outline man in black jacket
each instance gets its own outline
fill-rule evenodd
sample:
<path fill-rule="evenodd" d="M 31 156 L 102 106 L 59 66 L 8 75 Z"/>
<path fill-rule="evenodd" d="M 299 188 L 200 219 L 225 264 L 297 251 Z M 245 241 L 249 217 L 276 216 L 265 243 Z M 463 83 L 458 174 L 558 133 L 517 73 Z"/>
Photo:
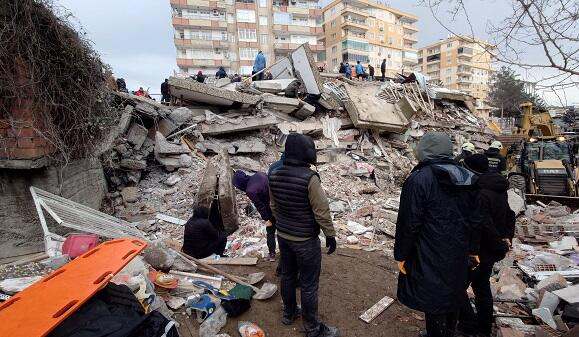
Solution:
<path fill-rule="evenodd" d="M 285 156 L 282 166 L 272 171 L 269 177 L 269 183 L 271 199 L 271 208 L 275 218 L 282 266 L 281 293 L 284 305 L 282 324 L 289 325 L 302 314 L 306 337 L 338 337 L 338 330 L 334 327 L 329 327 L 321 323 L 318 314 L 318 299 L 319 279 L 321 268 L 321 245 L 318 236 L 322 230 L 326 238 L 326 245 L 329 249 L 328 254 L 333 253 L 336 248 L 335 231 L 330 214 L 328 200 L 322 187 L 319 175 L 309 167 L 316 163 L 316 150 L 313 140 L 309 137 L 299 134 L 293 133 L 288 136 L 285 146 Z M 302 310 L 296 305 L 296 288 L 300 286 Z"/>
<path fill-rule="evenodd" d="M 453 159 L 453 145 L 448 135 L 440 132 L 431 132 L 422 137 L 417 148 L 417 157 L 420 161 L 403 185 L 397 222 L 394 249 L 394 257 L 399 263 L 400 270 L 397 295 L 400 302 L 411 308 L 425 313 L 427 337 L 449 337 L 454 335 L 456 321 L 468 278 L 467 265 L 471 233 L 470 214 L 473 192 L 477 178 L 473 173 L 459 166 Z"/>
<path fill-rule="evenodd" d="M 184 242 L 182 250 L 185 253 L 199 259 L 213 255 L 211 254 L 223 255 L 227 242 L 227 238 L 225 234 L 221 232 L 208 220 L 209 216 L 209 210 L 204 207 L 198 207 L 194 209 L 193 216 L 189 219 L 185 225 L 184 238 Z"/>
<path fill-rule="evenodd" d="M 168 79 L 164 79 L 166 80 L 161 84 L 161 92 L 162 96 L 161 103 L 167 102 L 168 103 L 169 103 L 171 99 L 170 96 L 170 91 L 168 83 Z"/>
<path fill-rule="evenodd" d="M 485 152 L 485 154 L 488 160 L 489 170 L 491 172 L 497 172 L 505 176 L 508 174 L 507 170 L 506 159 L 500 153 L 503 147 L 501 142 L 497 141 L 493 141 Z"/>
<path fill-rule="evenodd" d="M 489 171 L 489 162 L 484 154 L 474 154 L 464 160 L 464 167 L 478 175 L 478 184 L 479 190 L 476 205 L 478 206 L 477 213 L 482 219 L 479 233 L 480 241 L 478 252 L 480 263 L 478 267 L 470 272 L 469 277 L 474 294 L 477 313 L 476 318 L 466 292 L 464 298 L 464 302 L 460 312 L 458 329 L 466 334 L 490 336 L 493 319 L 493 299 L 489 282 L 494 263 L 503 259 L 509 250 L 510 242 L 514 235 L 515 225 L 515 215 L 508 203 L 508 196 L 507 192 L 509 185 L 508 181 L 499 173 Z"/>
<path fill-rule="evenodd" d="M 386 64 L 386 59 L 383 59 L 383 60 L 380 67 L 382 78 L 381 76 L 381 81 L 384 82 L 385 80 Z"/>

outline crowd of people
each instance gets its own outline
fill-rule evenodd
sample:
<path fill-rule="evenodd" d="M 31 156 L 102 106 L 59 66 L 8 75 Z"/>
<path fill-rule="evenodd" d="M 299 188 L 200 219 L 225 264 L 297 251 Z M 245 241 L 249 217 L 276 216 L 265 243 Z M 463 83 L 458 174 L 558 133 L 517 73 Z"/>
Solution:
<path fill-rule="evenodd" d="M 363 65 L 360 61 L 356 61 L 355 65 L 350 65 L 349 61 L 341 62 L 337 69 L 338 73 L 344 74 L 345 77 L 351 80 L 354 79 L 360 80 L 375 81 L 385 81 L 386 75 L 386 59 L 383 59 L 380 68 L 381 76 L 379 77 L 375 76 L 375 68 L 369 63 L 365 69 Z"/>

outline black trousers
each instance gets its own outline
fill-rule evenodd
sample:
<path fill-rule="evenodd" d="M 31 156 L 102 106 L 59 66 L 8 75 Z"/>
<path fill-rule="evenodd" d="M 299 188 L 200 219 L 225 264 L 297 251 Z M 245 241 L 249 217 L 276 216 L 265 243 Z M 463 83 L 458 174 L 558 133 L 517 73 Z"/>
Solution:
<path fill-rule="evenodd" d="M 269 253 L 271 254 L 275 254 L 276 250 L 276 240 L 275 235 L 276 229 L 275 224 L 270 225 L 272 226 L 266 227 L 266 234 L 267 241 L 266 241 Z"/>
<path fill-rule="evenodd" d="M 430 314 L 426 313 L 425 318 L 427 337 L 454 337 L 455 332 L 458 313 L 452 312 L 454 313 L 438 314 Z"/>
<path fill-rule="evenodd" d="M 381 80 L 383 83 L 385 80 L 385 72 L 381 72 L 382 75 Z"/>
<path fill-rule="evenodd" d="M 321 268 L 321 252 L 320 241 L 318 237 L 302 241 L 291 241 L 278 237 L 279 246 L 281 254 L 282 273 L 281 280 L 281 294 L 284 305 L 284 315 L 289 316 L 293 315 L 297 307 L 296 294 L 296 289 L 299 285 L 301 293 L 302 318 L 306 335 L 306 337 L 313 337 L 319 335 L 320 325 L 320 321 L 318 311 L 318 302 L 319 280 Z"/>
<path fill-rule="evenodd" d="M 166 94 L 168 95 L 164 95 L 164 93 L 162 96 L 161 103 L 166 102 L 170 102 L 171 98 L 170 99 L 170 95 Z"/>
<path fill-rule="evenodd" d="M 475 295 L 475 305 L 477 313 L 476 316 L 469 300 L 468 296 L 465 291 L 459 317 L 458 329 L 469 334 L 476 334 L 477 332 L 484 335 L 491 335 L 493 316 L 493 299 L 490 284 L 490 278 L 494 263 L 488 261 L 482 260 L 478 268 L 471 272 L 469 276 L 471 286 Z"/>

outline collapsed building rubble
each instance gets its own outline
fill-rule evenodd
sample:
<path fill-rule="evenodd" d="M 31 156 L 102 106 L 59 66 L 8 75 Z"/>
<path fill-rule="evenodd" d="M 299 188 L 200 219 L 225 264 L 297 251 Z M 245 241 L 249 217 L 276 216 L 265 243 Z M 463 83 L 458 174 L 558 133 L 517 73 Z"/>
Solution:
<path fill-rule="evenodd" d="M 239 169 L 252 172 L 263 171 L 282 154 L 286 135 L 296 131 L 313 137 L 317 151 L 317 169 L 330 202 L 330 208 L 340 246 L 358 250 L 377 251 L 392 257 L 400 189 L 403 182 L 417 162 L 412 149 L 427 131 L 442 131 L 451 135 L 457 149 L 467 140 L 484 150 L 493 136 L 485 121 L 475 117 L 470 96 L 425 83 L 419 73 L 395 82 L 355 82 L 339 77 L 320 74 L 313 63 L 308 47 L 304 45 L 270 67 L 274 80 L 236 83 L 198 83 L 190 79 L 170 78 L 169 83 L 176 106 L 166 106 L 144 98 L 116 92 L 116 100 L 124 109 L 118 127 L 111 131 L 99 152 L 105 169 L 109 190 L 103 210 L 113 216 L 98 223 L 115 223 L 129 228 L 130 235 L 147 239 L 150 243 L 144 255 L 118 274 L 112 281 L 138 289 L 138 300 L 154 295 L 152 307 L 173 318 L 176 311 L 191 310 L 195 295 L 202 295 L 204 290 L 193 285 L 191 281 L 202 281 L 220 289 L 233 290 L 236 284 L 204 270 L 180 255 L 184 226 L 195 205 L 209 207 L 212 221 L 229 234 L 226 252 L 231 260 L 221 261 L 226 264 L 239 258 L 264 258 L 267 253 L 265 226 L 247 196 L 235 191 L 231 183 L 232 170 Z M 534 244 L 541 243 L 548 247 L 535 248 L 528 243 L 516 242 L 509 261 L 504 263 L 493 284 L 497 298 L 497 321 L 499 328 L 526 332 L 549 328 L 561 331 L 561 321 L 577 316 L 576 297 L 568 283 L 577 277 L 577 242 L 567 238 L 577 235 L 575 215 L 555 204 L 547 207 L 530 206 L 519 220 L 517 234 Z M 53 268 L 34 262 L 0 268 L 0 274 L 6 278 L 35 277 L 8 284 L 30 283 L 58 267 L 57 254 L 50 254 Z M 150 268 L 166 272 L 175 283 L 170 288 L 149 277 Z M 106 237 L 115 237 L 83 222 L 72 228 Z M 386 295 L 384 303 L 362 318 L 369 322 L 393 302 Z M 52 197 L 57 200 L 43 209 L 50 213 L 51 205 L 69 211 L 71 203 Z M 201 330 L 206 331 L 208 323 L 201 323 Z M 520 304 L 534 304 L 521 310 Z M 516 259 L 519 268 L 511 267 Z M 248 275 L 243 280 L 257 277 Z"/>

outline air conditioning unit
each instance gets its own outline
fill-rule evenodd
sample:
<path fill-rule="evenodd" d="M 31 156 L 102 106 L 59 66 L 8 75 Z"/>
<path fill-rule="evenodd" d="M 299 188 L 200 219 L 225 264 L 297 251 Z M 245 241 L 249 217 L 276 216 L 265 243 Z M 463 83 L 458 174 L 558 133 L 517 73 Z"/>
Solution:
<path fill-rule="evenodd" d="M 379 27 L 380 32 L 381 31 L 384 31 L 384 27 Z"/>
<path fill-rule="evenodd" d="M 383 43 L 386 41 L 384 39 L 380 39 L 380 42 Z"/>

